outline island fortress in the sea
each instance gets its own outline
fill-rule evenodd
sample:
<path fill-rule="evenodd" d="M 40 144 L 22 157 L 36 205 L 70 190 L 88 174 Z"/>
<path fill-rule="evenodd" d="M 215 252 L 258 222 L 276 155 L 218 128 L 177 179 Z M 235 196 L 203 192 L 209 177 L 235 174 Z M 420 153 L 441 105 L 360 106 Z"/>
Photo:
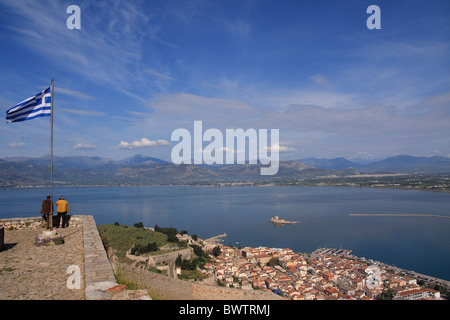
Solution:
<path fill-rule="evenodd" d="M 297 221 L 287 221 L 282 218 L 278 217 L 280 216 L 275 216 L 273 217 L 272 217 L 269 221 L 276 224 L 295 224 L 300 223 Z"/>

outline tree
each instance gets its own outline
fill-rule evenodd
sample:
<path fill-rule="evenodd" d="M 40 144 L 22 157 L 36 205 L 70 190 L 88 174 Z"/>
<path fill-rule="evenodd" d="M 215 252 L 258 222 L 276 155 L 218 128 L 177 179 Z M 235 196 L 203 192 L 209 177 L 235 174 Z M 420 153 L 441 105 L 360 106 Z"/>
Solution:
<path fill-rule="evenodd" d="M 216 246 L 217 247 L 213 248 L 212 253 L 214 257 L 218 257 L 221 253 L 221 251 L 220 247 Z"/>
<path fill-rule="evenodd" d="M 274 266 L 279 265 L 279 258 L 277 257 L 272 257 L 267 264 L 267 266 Z"/>
<path fill-rule="evenodd" d="M 136 244 L 131 250 L 131 254 L 139 256 L 140 255 L 150 252 L 157 251 L 158 249 L 158 247 L 156 243 L 154 242 L 149 242 L 151 243 L 147 243 L 147 245 Z"/>
<path fill-rule="evenodd" d="M 134 227 L 139 228 L 144 228 L 144 226 L 142 222 L 137 222 L 139 223 L 135 223 L 134 226 Z"/>
<path fill-rule="evenodd" d="M 196 245 L 191 245 L 192 249 L 193 247 L 194 253 L 197 257 L 199 257 L 203 256 L 203 252 L 204 253 L 202 248 L 200 246 Z"/>
<path fill-rule="evenodd" d="M 382 293 L 377 296 L 377 300 L 393 300 L 393 299 L 395 296 L 395 291 L 391 289 L 386 290 L 388 291 L 383 291 Z"/>

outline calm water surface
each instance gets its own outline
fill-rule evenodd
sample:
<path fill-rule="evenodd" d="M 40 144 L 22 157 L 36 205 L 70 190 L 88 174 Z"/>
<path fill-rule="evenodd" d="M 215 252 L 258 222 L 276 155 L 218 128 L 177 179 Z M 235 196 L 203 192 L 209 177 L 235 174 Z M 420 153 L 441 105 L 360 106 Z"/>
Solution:
<path fill-rule="evenodd" d="M 347 214 L 432 214 L 450 216 L 450 194 L 420 191 L 333 187 L 216 187 L 147 186 L 143 187 L 106 187 L 54 188 L 55 199 L 62 195 L 69 201 L 71 214 L 86 214 L 93 215 L 97 224 L 118 223 L 132 225 L 137 222 L 143 222 L 145 226 L 175 227 L 204 238 L 226 233 L 225 244 L 290 248 L 298 252 L 310 252 L 320 247 L 330 247 L 351 249 L 355 255 L 373 259 L 414 271 L 450 280 L 450 219 L 427 217 L 353 217 Z M 38 216 L 42 200 L 49 192 L 48 188 L 20 189 L 0 188 L 0 218 Z M 274 214 L 288 220 L 298 220 L 300 224 L 275 227 L 268 221 Z"/>

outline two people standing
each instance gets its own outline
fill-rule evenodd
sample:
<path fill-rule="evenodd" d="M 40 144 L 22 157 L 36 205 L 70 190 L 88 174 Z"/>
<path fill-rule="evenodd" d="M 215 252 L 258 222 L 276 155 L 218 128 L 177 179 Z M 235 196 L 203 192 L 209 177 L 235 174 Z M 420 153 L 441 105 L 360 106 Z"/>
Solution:
<path fill-rule="evenodd" d="M 55 228 L 59 228 L 61 222 L 62 222 L 61 226 L 64 228 L 69 225 L 66 216 L 69 211 L 69 206 L 67 202 L 62 195 L 56 203 L 57 207 L 57 219 L 55 223 Z M 41 212 L 39 213 L 43 214 L 43 218 L 47 221 L 47 228 L 51 228 L 51 221 L 53 214 L 54 209 L 53 204 L 51 200 L 51 196 L 47 196 L 46 200 L 43 200 Z"/>

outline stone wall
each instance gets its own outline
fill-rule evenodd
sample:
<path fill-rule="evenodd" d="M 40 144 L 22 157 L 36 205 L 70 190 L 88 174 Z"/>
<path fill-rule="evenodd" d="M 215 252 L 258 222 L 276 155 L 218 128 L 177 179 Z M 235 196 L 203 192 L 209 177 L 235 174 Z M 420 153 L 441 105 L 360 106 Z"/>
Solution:
<path fill-rule="evenodd" d="M 2 251 L 4 244 L 4 227 L 0 227 L 0 251 Z"/>
<path fill-rule="evenodd" d="M 179 254 L 184 259 L 190 259 L 193 254 L 193 248 L 189 248 L 180 250 L 169 253 L 156 255 L 150 255 L 136 256 L 131 254 L 131 249 L 125 253 L 127 258 L 136 262 L 141 265 L 144 264 L 148 267 L 157 267 L 161 265 L 169 265 L 169 263 L 176 260 Z"/>
<path fill-rule="evenodd" d="M 138 268 L 126 264 L 116 263 L 113 266 L 117 275 L 119 275 L 120 279 L 129 283 L 134 283 L 141 287 L 146 288 L 153 299 L 170 300 L 283 300 L 283 298 L 271 292 L 263 291 L 251 291 L 233 288 L 229 288 L 203 284 L 198 282 L 191 282 L 170 278 L 166 276 L 146 270 Z"/>
<path fill-rule="evenodd" d="M 32 217 L 28 218 L 14 218 L 0 219 L 0 227 L 4 227 L 5 229 L 22 230 L 26 230 L 44 228 L 46 227 L 46 221 L 41 217 Z M 82 216 L 68 215 L 67 217 L 69 220 L 69 226 L 78 227 L 82 227 L 83 221 Z M 54 218 L 57 215 L 53 215 Z"/>
<path fill-rule="evenodd" d="M 186 249 L 173 252 L 165 254 L 155 255 L 151 255 L 149 258 L 149 266 L 151 266 L 155 267 L 158 265 L 164 264 L 167 265 L 172 261 L 176 260 L 179 254 L 184 259 L 190 259 L 193 254 L 193 250 L 191 247 Z"/>

